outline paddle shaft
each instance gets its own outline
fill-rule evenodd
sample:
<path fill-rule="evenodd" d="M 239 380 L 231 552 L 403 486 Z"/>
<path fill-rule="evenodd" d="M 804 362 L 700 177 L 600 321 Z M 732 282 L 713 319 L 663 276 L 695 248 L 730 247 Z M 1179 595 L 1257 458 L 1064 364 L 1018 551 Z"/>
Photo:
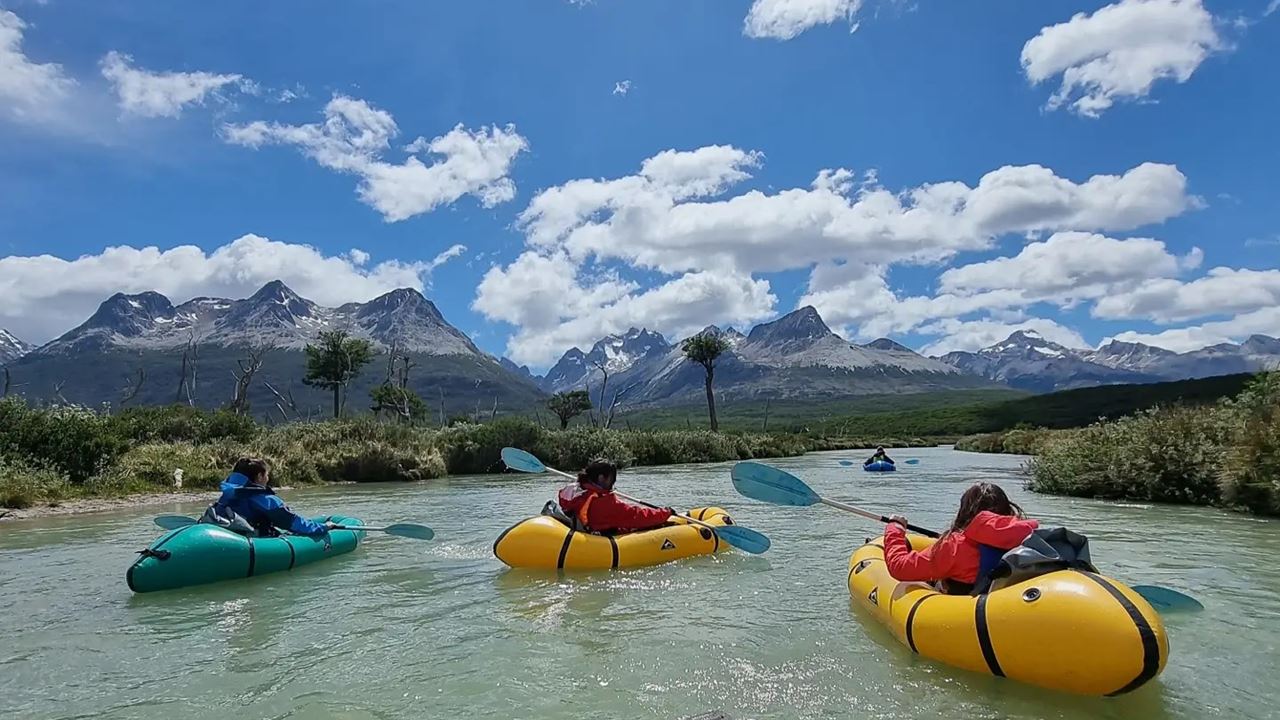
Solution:
<path fill-rule="evenodd" d="M 647 507 L 654 509 L 663 509 L 658 506 L 616 491 L 613 493 L 623 499 Z M 688 516 L 678 516 L 690 523 L 707 528 L 715 532 L 717 528 L 707 523 Z M 553 473 L 575 481 L 577 480 L 577 476 L 548 466 L 543 465 L 547 470 Z"/>
<path fill-rule="evenodd" d="M 829 506 L 857 514 L 861 516 L 887 524 L 891 521 L 889 517 L 873 513 L 838 501 L 834 501 L 823 497 L 819 497 L 820 502 Z M 907 524 L 907 529 L 919 534 L 935 538 L 940 536 L 937 532 L 911 524 Z"/>

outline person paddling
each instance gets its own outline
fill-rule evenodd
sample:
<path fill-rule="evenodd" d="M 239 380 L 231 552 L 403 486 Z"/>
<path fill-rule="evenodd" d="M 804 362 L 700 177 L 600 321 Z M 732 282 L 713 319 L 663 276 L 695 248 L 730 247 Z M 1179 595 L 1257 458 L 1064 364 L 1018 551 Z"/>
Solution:
<path fill-rule="evenodd" d="M 675 512 L 672 508 L 646 508 L 623 501 L 612 492 L 617 479 L 618 467 L 608 460 L 595 459 L 578 474 L 576 485 L 565 486 L 558 494 L 558 502 L 564 512 L 575 517 L 588 531 L 604 534 L 618 534 L 650 529 L 664 525 Z"/>
<path fill-rule="evenodd" d="M 992 483 L 980 482 L 971 486 L 962 496 L 958 512 L 950 528 L 931 546 L 918 552 L 912 550 L 906 537 L 906 518 L 900 515 L 892 515 L 884 531 L 884 557 L 890 575 L 896 580 L 938 583 L 946 594 L 969 594 L 983 571 L 990 572 L 991 567 L 983 568 L 984 553 L 991 559 L 990 565 L 1004 552 L 1019 546 L 1039 525 L 1038 520 L 1025 518 L 1022 509 L 1010 500 L 1000 487 Z"/>
<path fill-rule="evenodd" d="M 879 446 L 873 455 L 864 462 L 864 467 L 878 461 L 882 462 L 886 462 L 890 464 L 895 464 L 895 461 L 893 460 L 887 455 L 883 446 Z"/>
<path fill-rule="evenodd" d="M 331 522 L 317 523 L 292 512 L 269 486 L 270 472 L 265 460 L 245 457 L 238 460 L 228 478 L 221 483 L 222 496 L 207 508 L 200 522 L 217 524 L 243 534 L 260 537 L 276 537 L 281 529 L 293 534 L 315 537 L 325 536 L 335 525 Z"/>

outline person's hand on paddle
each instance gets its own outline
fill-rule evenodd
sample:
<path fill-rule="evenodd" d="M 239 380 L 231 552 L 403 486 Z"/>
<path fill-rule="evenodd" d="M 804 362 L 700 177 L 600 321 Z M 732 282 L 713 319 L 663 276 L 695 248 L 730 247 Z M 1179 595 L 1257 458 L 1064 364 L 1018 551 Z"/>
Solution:
<path fill-rule="evenodd" d="M 909 524 L 907 519 L 904 515 L 894 514 L 888 517 L 888 522 L 892 523 L 896 523 L 900 525 L 904 528 L 907 528 L 908 524 Z"/>

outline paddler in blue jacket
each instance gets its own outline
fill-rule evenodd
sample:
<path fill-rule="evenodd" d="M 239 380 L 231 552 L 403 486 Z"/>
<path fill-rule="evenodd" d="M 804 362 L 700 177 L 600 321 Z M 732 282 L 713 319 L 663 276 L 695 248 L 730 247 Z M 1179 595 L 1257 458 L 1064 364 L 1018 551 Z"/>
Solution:
<path fill-rule="evenodd" d="M 238 460 L 228 478 L 221 483 L 222 496 L 206 510 L 201 522 L 214 523 L 243 534 L 261 537 L 274 537 L 280 534 L 279 530 L 285 530 L 296 535 L 316 537 L 324 536 L 335 524 L 330 522 L 320 524 L 298 515 L 290 510 L 268 485 L 270 480 L 269 469 L 265 460 L 245 457 Z"/>

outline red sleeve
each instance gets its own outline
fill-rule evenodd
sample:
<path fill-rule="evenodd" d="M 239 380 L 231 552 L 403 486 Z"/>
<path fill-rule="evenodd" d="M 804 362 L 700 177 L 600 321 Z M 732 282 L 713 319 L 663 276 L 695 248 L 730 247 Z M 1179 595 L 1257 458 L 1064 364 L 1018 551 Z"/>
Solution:
<path fill-rule="evenodd" d="M 652 509 L 626 503 L 611 493 L 598 496 L 592 503 L 588 511 L 590 527 L 599 530 L 643 530 L 659 526 L 665 523 L 671 514 L 665 509 Z"/>
<path fill-rule="evenodd" d="M 954 563 L 956 546 L 956 536 L 950 536 L 919 552 L 911 550 L 904 529 L 896 523 L 890 523 L 885 526 L 884 539 L 884 555 L 890 575 L 898 581 L 934 581 L 948 577 Z"/>
<path fill-rule="evenodd" d="M 982 511 L 977 514 L 963 532 L 966 537 L 975 542 L 1007 550 L 1019 546 L 1038 526 L 1038 521 L 1031 519 L 1018 519 L 1017 517 L 997 514 L 989 511 Z"/>

